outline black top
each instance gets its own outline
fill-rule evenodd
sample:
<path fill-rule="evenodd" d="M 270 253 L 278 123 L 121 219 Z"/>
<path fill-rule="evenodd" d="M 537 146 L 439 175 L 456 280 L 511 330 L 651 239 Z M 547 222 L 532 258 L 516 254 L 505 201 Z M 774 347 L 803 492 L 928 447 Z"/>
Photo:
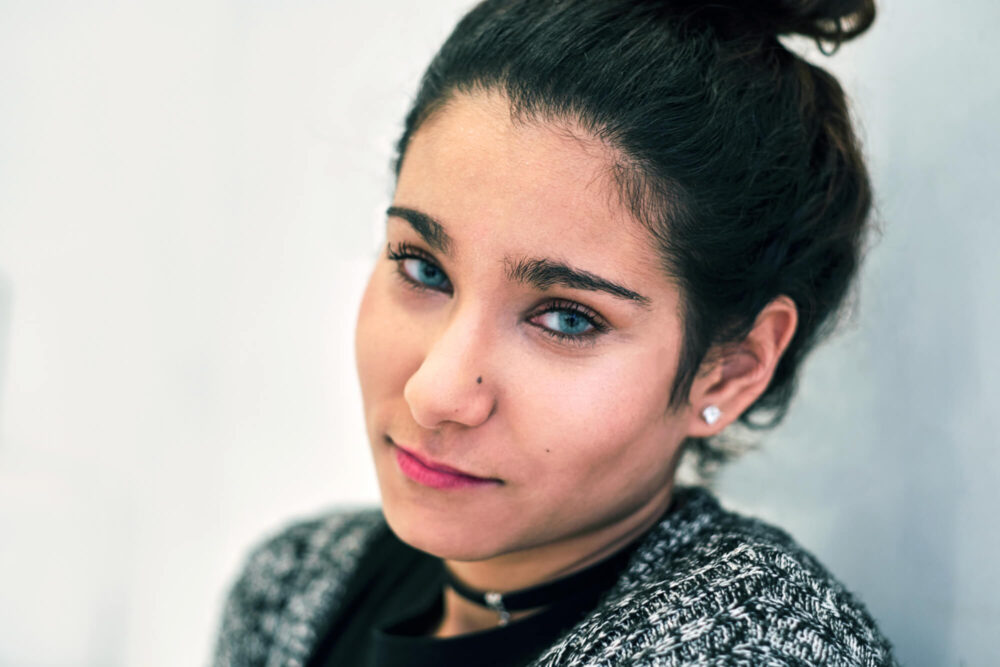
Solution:
<path fill-rule="evenodd" d="M 527 665 L 596 606 L 601 596 L 615 582 L 641 538 L 637 538 L 625 549 L 571 577 L 584 582 L 592 572 L 600 576 L 589 576 L 591 583 L 542 611 L 504 626 L 449 638 L 428 637 L 443 615 L 443 591 L 446 575 L 442 560 L 413 548 L 400 540 L 387 528 L 373 542 L 363 557 L 344 595 L 345 604 L 331 621 L 329 628 L 308 663 L 309 667 L 357 666 L 362 667 L 442 667 L 475 665 L 485 667 L 515 667 Z"/>

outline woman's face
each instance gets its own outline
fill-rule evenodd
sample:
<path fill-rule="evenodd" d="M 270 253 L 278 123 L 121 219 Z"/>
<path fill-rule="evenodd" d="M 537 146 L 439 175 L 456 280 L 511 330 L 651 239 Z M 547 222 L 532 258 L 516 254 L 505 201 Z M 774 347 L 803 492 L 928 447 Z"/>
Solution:
<path fill-rule="evenodd" d="M 387 521 L 400 538 L 423 551 L 454 560 L 478 560 L 580 537 L 663 511 L 668 500 L 675 454 L 687 431 L 691 411 L 668 412 L 667 405 L 681 342 L 678 290 L 664 275 L 650 241 L 621 205 L 609 171 L 609 151 L 568 127 L 534 123 L 512 125 L 506 100 L 496 95 L 460 96 L 433 116 L 414 135 L 405 156 L 386 229 L 387 247 L 377 262 L 362 300 L 356 332 L 357 361 L 367 426 Z M 418 459 L 434 467 L 458 469 L 480 480 L 428 469 Z"/>

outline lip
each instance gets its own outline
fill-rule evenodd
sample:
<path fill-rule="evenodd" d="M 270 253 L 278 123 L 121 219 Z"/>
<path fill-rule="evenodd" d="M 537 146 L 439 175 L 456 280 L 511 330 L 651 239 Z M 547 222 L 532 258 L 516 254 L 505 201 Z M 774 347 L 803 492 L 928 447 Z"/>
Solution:
<path fill-rule="evenodd" d="M 427 460 L 414 452 L 395 443 L 397 463 L 402 473 L 412 480 L 427 486 L 440 489 L 473 487 L 499 484 L 500 480 L 482 478 L 471 475 L 455 468 Z"/>
<path fill-rule="evenodd" d="M 476 479 L 485 479 L 451 466 L 439 463 L 428 458 L 420 454 L 413 450 L 393 442 L 397 447 L 411 456 L 424 466 L 433 470 L 444 472 Z"/>

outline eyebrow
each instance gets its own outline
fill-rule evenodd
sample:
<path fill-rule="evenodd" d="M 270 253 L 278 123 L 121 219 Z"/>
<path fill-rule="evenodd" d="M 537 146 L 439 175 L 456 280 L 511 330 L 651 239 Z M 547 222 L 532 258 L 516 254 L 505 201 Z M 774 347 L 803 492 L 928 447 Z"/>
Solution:
<path fill-rule="evenodd" d="M 648 309 L 651 303 L 649 298 L 623 286 L 584 270 L 575 269 L 564 263 L 546 258 L 516 258 L 504 257 L 506 278 L 511 281 L 532 286 L 541 291 L 545 291 L 556 285 L 572 289 L 604 292 L 620 299 L 626 300 Z M 449 254 L 453 241 L 441 224 L 430 216 L 415 210 L 404 207 L 390 206 L 387 210 L 387 215 L 405 220 L 423 239 L 430 246 L 443 254 Z"/>
<path fill-rule="evenodd" d="M 415 210 L 403 207 L 391 206 L 386 211 L 386 215 L 400 218 L 408 222 L 419 235 L 434 249 L 443 254 L 450 254 L 450 249 L 453 242 L 442 225 L 430 216 Z"/>

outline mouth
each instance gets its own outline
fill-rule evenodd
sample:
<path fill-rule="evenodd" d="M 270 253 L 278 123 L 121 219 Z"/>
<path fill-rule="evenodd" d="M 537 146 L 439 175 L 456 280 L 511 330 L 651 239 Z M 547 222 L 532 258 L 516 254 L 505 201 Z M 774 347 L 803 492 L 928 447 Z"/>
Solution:
<path fill-rule="evenodd" d="M 395 443 L 390 440 L 395 447 L 395 455 L 397 463 L 402 473 L 410 479 L 425 486 L 441 489 L 447 489 L 489 486 L 503 484 L 499 479 L 477 477 L 452 467 L 428 460 L 415 452 Z"/>

